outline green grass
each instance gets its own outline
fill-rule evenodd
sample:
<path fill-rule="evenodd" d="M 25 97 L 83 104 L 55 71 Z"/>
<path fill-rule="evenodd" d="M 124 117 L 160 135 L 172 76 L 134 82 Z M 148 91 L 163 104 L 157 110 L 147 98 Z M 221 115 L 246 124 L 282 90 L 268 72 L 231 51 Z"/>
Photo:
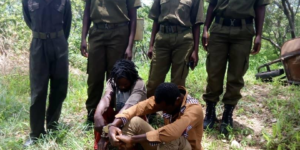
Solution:
<path fill-rule="evenodd" d="M 234 113 L 240 118 L 245 117 L 244 121 L 235 123 L 241 124 L 234 128 L 231 132 L 229 137 L 225 137 L 219 134 L 217 124 L 215 129 L 210 131 L 205 131 L 202 143 L 205 149 L 213 150 L 216 149 L 238 149 L 230 147 L 231 142 L 236 139 L 241 145 L 241 149 L 250 147 L 254 147 L 264 149 L 300 149 L 300 99 L 300 88 L 295 86 L 284 87 L 277 82 L 269 84 L 265 84 L 255 80 L 254 76 L 256 72 L 255 68 L 263 61 L 255 61 L 255 59 L 259 60 L 259 57 L 255 56 L 250 59 L 252 63 L 248 72 L 245 77 L 246 85 L 242 91 L 245 96 L 240 102 Z M 29 149 L 93 149 L 93 131 L 85 131 L 86 126 L 84 122 L 86 118 L 85 101 L 87 97 L 87 88 L 86 81 L 87 77 L 85 73 L 76 74 L 71 71 L 70 76 L 68 96 L 64 103 L 59 126 L 59 132 L 53 133 L 51 132 L 38 141 L 38 144 Z M 0 150 L 10 150 L 22 149 L 22 145 L 29 134 L 29 111 L 30 99 L 29 76 L 15 73 L 11 75 L 0 76 Z M 191 71 L 187 80 L 187 87 L 191 95 L 200 100 L 201 104 L 205 104 L 201 97 L 205 90 L 206 83 L 205 58 L 205 53 L 201 51 L 199 65 L 195 71 Z M 143 79 L 147 80 L 149 69 L 149 62 L 136 62 L 140 74 Z M 253 122 L 253 119 L 258 119 L 263 126 L 262 133 L 258 134 L 254 133 L 257 122 Z M 220 102 L 217 107 L 217 115 L 220 120 L 222 114 L 223 108 Z M 170 81 L 170 75 L 168 75 L 166 81 Z M 79 61 L 86 62 L 81 57 Z M 275 118 L 276 122 L 269 121 Z M 252 139 L 245 138 L 251 135 Z M 82 66 L 78 68 L 86 68 Z"/>

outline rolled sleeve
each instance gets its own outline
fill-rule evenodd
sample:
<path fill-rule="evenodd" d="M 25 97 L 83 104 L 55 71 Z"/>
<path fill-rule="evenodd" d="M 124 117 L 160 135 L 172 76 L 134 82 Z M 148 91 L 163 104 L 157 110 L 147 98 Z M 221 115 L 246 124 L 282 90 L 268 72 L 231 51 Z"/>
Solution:
<path fill-rule="evenodd" d="M 154 2 L 150 10 L 148 17 L 153 20 L 156 21 L 159 19 L 160 13 L 160 0 L 154 0 Z"/>
<path fill-rule="evenodd" d="M 109 79 L 106 83 L 105 90 L 107 93 L 108 91 L 113 92 L 113 89 L 111 83 L 109 81 Z"/>
<path fill-rule="evenodd" d="M 272 0 L 257 0 L 256 2 L 256 6 L 268 5 L 268 4 L 272 3 Z"/>
<path fill-rule="evenodd" d="M 129 0 L 128 3 L 128 8 L 130 9 L 134 8 L 138 8 L 141 7 L 141 0 Z"/>
<path fill-rule="evenodd" d="M 198 24 L 203 24 L 205 20 L 204 15 L 204 1 L 202 0 L 196 0 L 193 4 L 191 11 L 191 22 L 193 25 Z"/>
<path fill-rule="evenodd" d="M 160 138 L 159 137 L 159 131 L 157 130 L 153 130 L 155 131 L 151 131 L 146 133 L 146 137 L 149 142 L 161 142 Z"/>
<path fill-rule="evenodd" d="M 150 142 L 169 142 L 177 139 L 181 137 L 184 132 L 189 126 L 193 127 L 197 126 L 203 122 L 203 113 L 200 105 L 187 105 L 186 109 L 183 115 L 180 119 L 178 119 L 174 122 L 163 127 L 158 129 L 159 130 L 151 131 L 146 133 L 147 139 Z"/>
<path fill-rule="evenodd" d="M 149 114 L 154 113 L 158 111 L 160 111 L 159 110 L 156 105 L 154 100 L 154 96 L 144 101 L 140 102 L 137 104 L 133 106 L 128 109 L 124 110 L 123 112 L 116 115 L 115 118 L 126 118 L 128 120 L 136 116 L 143 116 Z"/>
<path fill-rule="evenodd" d="M 31 29 L 31 19 L 29 13 L 28 7 L 27 0 L 22 0 L 23 16 L 27 26 Z"/>
<path fill-rule="evenodd" d="M 133 89 L 133 91 L 132 91 L 130 96 L 126 102 L 127 105 L 134 105 L 143 100 L 146 100 L 147 99 L 146 94 L 146 90 L 144 82 L 142 80 L 138 80 L 135 85 Z"/>
<path fill-rule="evenodd" d="M 66 7 L 64 17 L 64 22 L 63 27 L 64 25 L 64 30 L 65 38 L 68 40 L 70 33 L 72 20 L 72 16 L 71 3 L 69 0 L 67 0 L 66 5 Z"/>

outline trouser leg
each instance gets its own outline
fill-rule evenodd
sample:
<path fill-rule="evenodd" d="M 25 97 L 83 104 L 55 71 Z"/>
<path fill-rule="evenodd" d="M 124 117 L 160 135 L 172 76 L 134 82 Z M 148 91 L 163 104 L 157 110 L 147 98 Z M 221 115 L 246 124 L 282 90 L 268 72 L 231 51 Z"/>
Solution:
<path fill-rule="evenodd" d="M 86 108 L 88 112 L 88 119 L 89 121 L 93 121 L 94 113 L 97 106 L 101 98 L 104 86 L 105 75 L 107 63 L 106 52 L 107 48 L 106 48 L 104 40 L 105 32 L 94 28 L 90 34 L 89 39 L 89 48 L 88 67 L 88 71 L 87 69 L 88 77 L 88 98 L 86 102 Z"/>
<path fill-rule="evenodd" d="M 182 136 L 180 138 L 170 142 L 164 144 L 160 144 L 157 149 L 158 150 L 192 150 L 191 146 L 187 139 Z"/>
<path fill-rule="evenodd" d="M 49 77 L 49 65 L 46 51 L 43 43 L 42 40 L 37 39 L 33 39 L 31 46 L 30 53 L 30 80 L 31 96 L 30 117 L 30 126 L 31 130 L 30 137 L 33 138 L 38 138 L 41 134 L 45 134 L 46 133 L 44 128 L 45 114 L 47 96 L 47 92 Z"/>
<path fill-rule="evenodd" d="M 150 131 L 156 130 L 153 127 L 145 121 L 139 117 L 134 117 L 126 124 L 122 130 L 122 133 L 125 135 L 131 136 L 136 135 L 144 134 Z M 157 146 L 152 146 L 148 143 L 150 142 L 143 142 L 141 143 L 140 143 L 145 150 L 156 150 L 157 148 Z"/>
<path fill-rule="evenodd" d="M 171 82 L 176 84 L 178 85 L 185 86 L 186 77 L 188 76 L 189 68 L 188 64 L 190 59 L 190 57 L 193 51 L 194 43 L 193 35 L 191 31 L 189 30 L 185 32 L 172 35 L 171 41 L 173 49 L 171 57 L 172 64 L 171 71 Z"/>
<path fill-rule="evenodd" d="M 224 104 L 236 105 L 241 98 L 242 98 L 240 91 L 244 86 L 244 81 L 243 77 L 247 71 L 249 64 L 249 57 L 252 44 L 252 39 L 251 37 L 247 38 L 242 38 L 242 35 L 241 38 L 235 38 L 231 40 L 231 43 L 229 49 L 229 55 L 228 60 L 229 62 L 228 67 L 227 78 L 226 91 L 224 95 L 223 100 Z"/>
<path fill-rule="evenodd" d="M 149 72 L 149 76 L 147 84 L 147 97 L 149 97 L 154 96 L 156 88 L 162 83 L 165 81 L 166 74 L 168 73 L 171 63 L 172 60 L 171 59 L 172 54 L 169 43 L 170 34 L 166 34 L 158 32 L 156 35 L 156 37 L 153 49 L 153 55 L 151 63 L 150 71 Z"/>
<path fill-rule="evenodd" d="M 224 34 L 211 34 L 211 37 L 209 38 L 208 53 L 206 63 L 207 75 L 208 73 L 207 81 L 207 85 L 205 94 L 203 94 L 203 98 L 205 101 L 214 102 L 218 102 L 220 98 L 219 99 L 220 96 L 223 92 L 223 85 L 227 62 L 228 58 L 229 44 L 228 39 L 228 35 Z"/>
<path fill-rule="evenodd" d="M 55 59 L 50 65 L 50 86 L 49 105 L 47 111 L 47 119 L 46 117 L 47 123 L 47 129 L 54 129 L 55 123 L 56 125 L 58 121 L 60 116 L 63 103 L 67 95 L 68 83 L 69 68 L 68 57 L 68 49 L 67 44 L 56 44 L 58 45 L 54 45 L 54 49 L 50 50 L 55 52 Z"/>
<path fill-rule="evenodd" d="M 127 26 L 123 27 L 118 28 L 111 32 L 111 40 L 107 41 L 107 51 L 106 55 L 107 59 L 107 79 L 110 75 L 110 73 L 112 69 L 116 62 L 124 57 L 124 54 L 126 49 L 128 45 L 129 35 L 129 31 Z"/>

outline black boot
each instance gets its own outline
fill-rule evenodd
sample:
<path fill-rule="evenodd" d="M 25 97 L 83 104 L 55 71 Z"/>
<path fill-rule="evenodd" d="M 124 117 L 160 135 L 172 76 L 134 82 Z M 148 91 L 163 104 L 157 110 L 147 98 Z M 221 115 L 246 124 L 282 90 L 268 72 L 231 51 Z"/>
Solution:
<path fill-rule="evenodd" d="M 235 107 L 235 105 L 231 105 L 225 104 L 224 109 L 222 120 L 220 131 L 222 135 L 223 134 L 227 136 L 229 132 L 229 130 L 227 129 L 233 128 L 233 121 L 232 117 L 233 115 L 233 111 Z"/>
<path fill-rule="evenodd" d="M 211 128 L 209 129 L 213 128 L 214 124 L 216 120 L 216 114 L 215 107 L 217 103 L 215 102 L 206 102 L 207 108 L 206 107 L 206 112 L 204 120 L 204 126 L 203 124 L 204 129 Z"/>

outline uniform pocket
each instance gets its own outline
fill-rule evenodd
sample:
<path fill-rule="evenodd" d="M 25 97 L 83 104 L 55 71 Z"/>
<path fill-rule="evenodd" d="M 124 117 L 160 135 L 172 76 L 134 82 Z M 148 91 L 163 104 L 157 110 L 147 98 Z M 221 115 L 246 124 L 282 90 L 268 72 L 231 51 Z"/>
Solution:
<path fill-rule="evenodd" d="M 180 0 L 180 3 L 190 8 L 192 7 L 192 0 Z"/>
<path fill-rule="evenodd" d="M 244 64 L 243 73 L 242 75 L 244 76 L 246 73 L 249 67 L 249 57 L 246 57 Z"/>
<path fill-rule="evenodd" d="M 169 7 L 170 0 L 160 0 L 160 4 L 161 8 L 160 7 L 161 13 L 160 15 L 164 17 L 165 16 L 169 13 L 170 8 Z"/>
<path fill-rule="evenodd" d="M 218 25 L 215 23 L 213 23 L 209 30 L 210 32 L 214 32 L 216 28 Z"/>
<path fill-rule="evenodd" d="M 182 79 L 186 79 L 187 76 L 189 71 L 189 61 L 185 61 L 184 64 L 182 71 L 181 78 Z"/>
<path fill-rule="evenodd" d="M 186 23 L 184 24 L 191 22 L 190 16 L 191 14 L 191 9 L 193 2 L 192 4 L 192 0 L 180 0 L 179 5 L 179 7 L 177 11 L 176 10 L 176 15 L 179 16 L 179 17 L 183 23 Z"/>
<path fill-rule="evenodd" d="M 206 70 L 209 75 L 210 69 L 210 55 L 211 54 L 207 53 L 206 62 Z"/>
<path fill-rule="evenodd" d="M 87 69 L 86 74 L 89 74 L 89 59 L 87 59 Z"/>
<path fill-rule="evenodd" d="M 39 10 L 39 3 L 36 2 L 32 0 L 28 0 L 28 8 L 30 12 L 33 12 L 37 10 L 38 8 Z"/>
<path fill-rule="evenodd" d="M 255 35 L 255 31 L 253 25 L 252 24 L 250 25 L 246 25 L 246 29 L 251 36 L 254 36 Z"/>
<path fill-rule="evenodd" d="M 54 4 L 54 9 L 55 9 L 59 12 L 61 13 L 64 12 L 65 8 L 66 0 L 61 0 L 61 3 Z"/>

